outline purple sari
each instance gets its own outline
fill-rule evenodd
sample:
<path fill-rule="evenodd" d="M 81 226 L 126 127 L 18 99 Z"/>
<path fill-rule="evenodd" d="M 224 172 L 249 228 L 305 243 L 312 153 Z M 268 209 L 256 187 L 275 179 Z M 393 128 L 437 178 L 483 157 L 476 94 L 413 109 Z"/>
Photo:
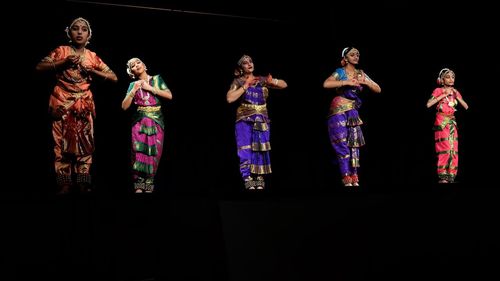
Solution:
<path fill-rule="evenodd" d="M 356 176 L 359 165 L 359 148 L 365 144 L 364 138 L 360 127 L 363 123 L 359 116 L 358 111 L 361 105 L 361 100 L 358 96 L 363 87 L 342 86 L 337 90 L 338 94 L 333 100 L 330 107 L 328 122 L 329 135 L 332 146 L 336 154 L 341 174 L 343 177 L 350 176 Z M 348 80 L 346 73 L 344 68 L 338 68 L 333 75 L 338 75 L 338 80 Z"/>
<path fill-rule="evenodd" d="M 268 94 L 268 90 L 265 86 L 265 78 L 260 76 L 260 80 L 256 85 L 250 86 L 240 98 L 240 104 L 237 110 L 237 118 L 235 126 L 235 131 L 238 153 L 240 160 L 240 170 L 241 174 L 244 179 L 254 174 L 258 175 L 269 174 L 273 171 L 271 169 L 270 152 L 271 148 L 270 143 L 270 121 L 268 117 L 266 102 Z M 237 79 L 233 82 L 239 86 L 243 85 L 244 81 Z"/>

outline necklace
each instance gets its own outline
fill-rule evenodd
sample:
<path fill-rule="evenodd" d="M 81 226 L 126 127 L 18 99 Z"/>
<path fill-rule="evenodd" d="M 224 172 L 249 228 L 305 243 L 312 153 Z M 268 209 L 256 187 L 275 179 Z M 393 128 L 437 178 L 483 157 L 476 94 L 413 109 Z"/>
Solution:
<path fill-rule="evenodd" d="M 451 99 L 448 98 L 448 94 L 446 97 L 445 95 L 445 98 L 448 104 L 448 106 L 453 107 L 455 106 L 457 102 L 456 101 L 454 98 L 453 94 Z"/>
<path fill-rule="evenodd" d="M 149 100 L 150 96 L 149 92 L 145 91 L 141 88 L 141 94 L 142 92 L 141 96 L 140 96 L 143 101 L 145 105 L 149 105 Z"/>
<path fill-rule="evenodd" d="M 451 100 L 447 98 L 449 97 L 447 95 L 445 98 L 448 103 L 448 106 L 453 107 L 456 105 L 455 102 L 455 100 Z"/>
<path fill-rule="evenodd" d="M 74 46 L 71 46 L 72 54 L 72 55 L 79 56 L 79 63 L 72 66 L 71 67 L 68 71 L 63 71 L 63 75 L 66 79 L 75 84 L 81 83 L 88 78 L 88 74 L 85 69 L 81 66 L 81 64 L 85 58 L 85 46 L 80 53 Z"/>
<path fill-rule="evenodd" d="M 142 92 L 141 98 L 143 101 L 145 105 L 149 105 L 150 104 L 149 101 L 150 95 L 148 91 L 144 91 L 141 86 L 141 94 Z M 149 83 L 149 76 L 147 76 L 146 80 L 142 79 L 147 83 Z"/>
<path fill-rule="evenodd" d="M 359 74 L 358 70 L 354 69 L 352 73 L 351 73 L 345 69 L 346 77 L 347 75 L 348 80 L 351 80 L 360 78 L 360 72 Z"/>

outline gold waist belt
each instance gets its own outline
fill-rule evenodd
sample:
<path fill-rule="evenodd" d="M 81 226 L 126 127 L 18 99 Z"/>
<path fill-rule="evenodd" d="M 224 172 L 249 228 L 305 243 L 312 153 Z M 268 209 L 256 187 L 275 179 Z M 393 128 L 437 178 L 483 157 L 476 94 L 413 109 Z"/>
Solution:
<path fill-rule="evenodd" d="M 161 110 L 161 106 L 138 106 L 138 111 L 149 112 L 154 112 L 159 111 Z"/>
<path fill-rule="evenodd" d="M 355 108 L 355 101 L 339 96 L 334 99 L 334 100 L 330 108 L 330 110 L 329 115 L 333 115 L 345 112 L 346 111 L 351 110 Z"/>
<path fill-rule="evenodd" d="M 266 105 L 265 104 L 261 105 L 249 104 L 241 104 L 242 107 L 256 110 L 257 111 L 262 111 L 266 109 Z"/>

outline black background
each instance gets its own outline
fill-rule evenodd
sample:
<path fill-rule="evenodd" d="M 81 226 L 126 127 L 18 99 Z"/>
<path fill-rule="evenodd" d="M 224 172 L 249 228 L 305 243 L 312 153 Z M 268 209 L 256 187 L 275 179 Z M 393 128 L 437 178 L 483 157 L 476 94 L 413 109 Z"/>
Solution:
<path fill-rule="evenodd" d="M 371 280 L 423 280 L 432 276 L 446 280 L 465 278 L 485 280 L 486 276 L 497 276 L 498 251 L 496 167 L 496 105 L 497 85 L 495 31 L 496 11 L 485 3 L 417 2 L 395 4 L 387 1 L 329 3 L 273 1 L 242 2 L 234 1 L 123 1 L 127 7 L 86 2 L 56 1 L 6 9 L 15 19 L 3 22 L 6 52 L 4 70 L 4 154 L 7 168 L 2 186 L 2 220 L 5 224 L 4 280 L 60 279 L 65 280 Z M 64 28 L 79 16 L 89 20 L 94 35 L 88 48 L 95 52 L 118 74 L 118 84 L 95 81 L 93 86 L 97 115 L 95 126 L 96 149 L 92 169 L 95 193 L 56 198 L 48 101 L 54 82 L 53 74 L 35 72 L 35 65 L 54 48 L 67 42 Z M 272 124 L 271 135 L 273 172 L 266 192 L 256 194 L 244 192 L 239 173 L 234 134 L 235 105 L 227 104 L 225 96 L 231 82 L 234 65 L 243 53 L 253 57 L 257 74 L 270 74 L 289 83 L 287 90 L 271 90 L 268 105 Z M 130 81 L 126 73 L 126 61 L 137 56 L 147 64 L 150 74 L 162 74 L 175 99 L 162 103 L 166 122 L 164 155 L 157 174 L 157 192 L 151 196 L 133 196 L 129 161 L 131 113 L 119 107 Z M 327 133 L 326 117 L 333 92 L 323 89 L 322 83 L 339 65 L 342 48 L 353 45 L 361 52 L 360 67 L 382 87 L 382 94 L 362 93 L 363 105 L 360 111 L 367 145 L 361 149 L 360 192 L 349 193 L 342 187 Z M 456 113 L 459 130 L 460 156 L 458 184 L 438 187 L 432 127 L 436 110 L 424 107 L 435 86 L 437 73 L 445 66 L 456 72 L 456 86 L 471 108 Z"/>
<path fill-rule="evenodd" d="M 495 77 L 491 63 L 495 54 L 488 31 L 492 29 L 493 18 L 488 15 L 488 7 L 483 5 L 424 4 L 420 3 L 394 4 L 382 1 L 342 7 L 336 4 L 292 4 L 281 1 L 265 3 L 226 3 L 219 1 L 203 4 L 192 2 L 125 1 L 126 7 L 102 4 L 64 1 L 36 6 L 21 23 L 23 27 L 13 35 L 22 46 L 29 46 L 15 65 L 24 67 L 20 86 L 15 92 L 27 92 L 22 100 L 22 124 L 16 126 L 23 136 L 17 139 L 23 145 L 15 152 L 23 154 L 20 171 L 49 185 L 53 184 L 52 147 L 47 105 L 54 79 L 50 73 L 38 73 L 33 69 L 37 62 L 57 46 L 67 42 L 64 28 L 79 15 L 90 21 L 93 32 L 90 47 L 118 74 L 118 84 L 95 81 L 93 88 L 97 110 L 95 135 L 96 149 L 92 171 L 96 187 L 102 191 L 130 192 L 129 151 L 131 112 L 123 112 L 119 106 L 130 81 L 125 71 L 126 61 L 132 57 L 141 57 L 148 66 L 150 74 L 161 74 L 173 92 L 174 101 L 165 102 L 166 128 L 165 152 L 158 173 L 158 190 L 179 192 L 232 191 L 241 189 L 234 135 L 235 105 L 225 103 L 225 94 L 231 82 L 234 65 L 242 54 L 250 54 L 254 59 L 257 74 L 270 74 L 287 81 L 289 87 L 282 91 L 272 91 L 268 102 L 272 126 L 271 134 L 273 175 L 270 180 L 274 190 L 291 188 L 324 189 L 341 185 L 337 169 L 332 163 L 334 155 L 328 139 L 326 120 L 329 104 L 335 93 L 322 88 L 323 81 L 339 66 L 341 50 L 346 46 L 356 46 L 361 52 L 360 67 L 382 86 L 382 93 L 378 95 L 366 91 L 362 95 L 364 102 L 360 112 L 367 145 L 361 149 L 361 182 L 370 185 L 427 185 L 436 181 L 432 125 L 436 109 L 426 109 L 425 104 L 436 84 L 437 73 L 445 66 L 456 71 L 456 86 L 470 105 L 468 112 L 461 108 L 457 113 L 460 141 L 460 161 L 458 181 L 470 183 L 487 182 L 485 175 L 491 173 L 485 163 L 491 159 L 489 115 L 495 108 L 491 86 L 482 81 Z"/>

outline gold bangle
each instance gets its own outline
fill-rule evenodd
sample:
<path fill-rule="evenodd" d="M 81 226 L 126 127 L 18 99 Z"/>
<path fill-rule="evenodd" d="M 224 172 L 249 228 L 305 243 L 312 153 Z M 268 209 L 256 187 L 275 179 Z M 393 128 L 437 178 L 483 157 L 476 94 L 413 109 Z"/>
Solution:
<path fill-rule="evenodd" d="M 242 88 L 245 92 L 248 88 L 248 85 L 246 88 L 245 85 L 243 85 Z"/>

